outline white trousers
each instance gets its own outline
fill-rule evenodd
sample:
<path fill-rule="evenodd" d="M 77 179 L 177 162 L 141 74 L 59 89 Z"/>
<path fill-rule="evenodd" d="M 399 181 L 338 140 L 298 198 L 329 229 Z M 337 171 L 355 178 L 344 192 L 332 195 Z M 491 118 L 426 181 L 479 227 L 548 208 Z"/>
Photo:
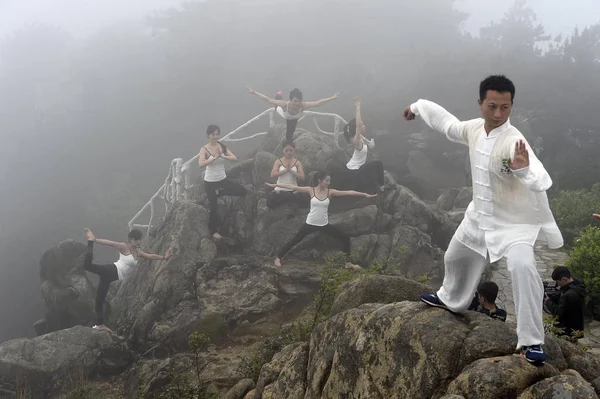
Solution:
<path fill-rule="evenodd" d="M 507 268 L 511 276 L 517 323 L 518 349 L 525 346 L 544 344 L 543 307 L 543 299 L 544 293 L 542 280 L 537 271 L 534 251 L 531 245 L 523 243 L 512 246 L 506 253 Z M 438 298 L 453 312 L 462 312 L 466 310 L 471 302 L 487 263 L 487 258 L 469 248 L 453 237 L 445 254 L 445 274 L 442 286 L 437 293 Z"/>

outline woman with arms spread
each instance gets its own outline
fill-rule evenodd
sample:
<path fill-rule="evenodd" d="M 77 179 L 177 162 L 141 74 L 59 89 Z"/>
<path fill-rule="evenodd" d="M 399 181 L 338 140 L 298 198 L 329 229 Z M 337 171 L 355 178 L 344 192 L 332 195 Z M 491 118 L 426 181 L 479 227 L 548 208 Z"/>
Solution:
<path fill-rule="evenodd" d="M 305 177 L 302 163 L 298 159 L 294 158 L 295 143 L 286 141 L 283 146 L 284 157 L 275 161 L 270 176 L 273 178 L 277 177 L 277 184 L 290 184 L 296 186 L 298 185 L 298 180 L 303 181 Z M 279 187 L 276 187 L 269 195 L 267 201 L 268 208 L 275 208 L 286 202 L 293 202 L 303 207 L 309 205 L 310 197 L 307 193 L 301 192 L 296 192 L 292 189 L 288 189 Z"/>
<path fill-rule="evenodd" d="M 89 229 L 85 229 L 86 237 L 88 245 L 84 263 L 84 269 L 99 276 L 99 280 L 97 290 L 95 304 L 95 311 L 97 318 L 96 324 L 93 328 L 113 333 L 109 328 L 104 325 L 103 316 L 103 310 L 104 302 L 109 290 L 110 285 L 113 281 L 125 279 L 133 267 L 135 267 L 139 259 L 160 260 L 168 260 L 172 255 L 172 248 L 169 248 L 164 255 L 151 254 L 143 252 L 140 248 L 142 237 L 142 233 L 138 230 L 131 230 L 128 235 L 128 242 L 126 243 L 97 238 L 94 235 Z M 94 242 L 104 245 L 110 246 L 119 250 L 119 258 L 117 262 L 103 265 L 93 264 L 93 246 Z"/>
<path fill-rule="evenodd" d="M 328 219 L 328 209 L 331 197 L 342 196 L 359 196 L 369 198 L 375 197 L 375 195 L 354 191 L 341 191 L 329 189 L 330 177 L 326 172 L 320 171 L 315 176 L 315 180 L 316 184 L 312 187 L 301 187 L 289 184 L 274 184 L 266 183 L 267 186 L 274 187 L 280 187 L 294 190 L 300 192 L 304 192 L 309 194 L 311 198 L 310 203 L 310 210 L 305 223 L 301 228 L 293 239 L 282 247 L 273 263 L 278 267 L 281 267 L 281 259 L 292 247 L 300 242 L 304 237 L 313 232 L 319 231 L 339 239 L 343 244 L 343 252 L 350 257 L 350 237 L 343 232 L 330 225 Z M 345 268 L 360 268 L 360 266 L 347 262 Z"/>
<path fill-rule="evenodd" d="M 303 112 L 307 109 L 319 106 L 336 99 L 339 97 L 339 93 L 336 93 L 331 97 L 311 102 L 307 102 L 303 101 L 303 96 L 301 91 L 296 88 L 290 92 L 288 101 L 273 99 L 265 95 L 255 91 L 251 88 L 247 87 L 248 92 L 256 96 L 264 101 L 277 107 L 281 107 L 281 116 L 286 119 L 286 141 L 293 141 L 293 136 L 299 119 L 303 118 Z"/>
<path fill-rule="evenodd" d="M 209 141 L 200 151 L 199 158 L 199 167 L 206 168 L 204 176 L 205 190 L 209 203 L 209 231 L 216 240 L 223 238 L 217 231 L 219 223 L 218 212 L 218 197 L 224 195 L 245 197 L 246 193 L 245 188 L 227 178 L 224 165 L 225 160 L 234 161 L 238 158 L 223 144 L 219 142 L 220 134 L 220 128 L 216 125 L 209 125 L 206 133 L 208 137 Z"/>

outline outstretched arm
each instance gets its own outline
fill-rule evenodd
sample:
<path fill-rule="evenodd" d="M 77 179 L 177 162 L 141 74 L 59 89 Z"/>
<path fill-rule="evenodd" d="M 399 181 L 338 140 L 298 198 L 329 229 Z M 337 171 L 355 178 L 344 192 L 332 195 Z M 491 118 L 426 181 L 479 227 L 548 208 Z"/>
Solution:
<path fill-rule="evenodd" d="M 362 135 L 363 137 L 365 131 L 361 116 L 361 101 L 359 98 L 355 98 L 355 111 L 356 127 L 356 131 L 352 141 L 355 149 L 360 151 L 364 144 L 362 140 Z"/>
<path fill-rule="evenodd" d="M 173 254 L 173 250 L 171 246 L 166 252 L 165 255 L 152 254 L 146 253 L 142 251 L 138 251 L 139 257 L 146 259 L 153 260 L 168 260 Z"/>
<path fill-rule="evenodd" d="M 356 191 L 352 190 L 347 191 L 343 191 L 331 189 L 329 190 L 329 194 L 331 197 L 340 196 L 353 196 L 369 198 L 373 198 L 377 196 L 377 194 L 370 194 Z"/>
<path fill-rule="evenodd" d="M 592 216 L 597 219 L 600 220 L 600 214 L 594 213 L 593 212 Z"/>
<path fill-rule="evenodd" d="M 120 251 L 127 251 L 129 250 L 127 246 L 127 244 L 121 242 L 117 242 L 105 239 L 97 238 L 95 238 L 94 242 L 102 245 L 106 245 L 117 249 Z"/>
<path fill-rule="evenodd" d="M 266 185 L 273 188 L 277 187 L 289 189 L 300 192 L 304 192 L 311 193 L 312 188 L 310 187 L 301 187 L 296 185 L 280 183 L 274 183 L 276 184 L 269 183 L 265 183 L 265 186 Z"/>
<path fill-rule="evenodd" d="M 532 191 L 540 192 L 548 190 L 552 185 L 552 180 L 542 164 L 537 158 L 527 142 L 523 140 L 519 140 L 515 144 L 511 152 L 510 167 L 515 176 Z"/>
<path fill-rule="evenodd" d="M 286 105 L 286 101 L 273 99 L 261 93 L 257 92 L 248 86 L 247 89 L 248 93 L 252 94 L 256 96 L 266 102 L 273 105 L 282 107 Z"/>
<path fill-rule="evenodd" d="M 462 144 L 468 145 L 467 131 L 466 126 L 471 121 L 460 122 L 455 116 L 439 105 L 431 101 L 420 99 L 405 109 L 404 116 L 406 120 L 413 120 L 417 116 L 421 116 L 423 120 L 429 127 L 446 135 L 450 141 Z"/>
<path fill-rule="evenodd" d="M 306 109 L 320 106 L 326 103 L 336 99 L 339 98 L 340 93 L 336 92 L 333 96 L 316 101 L 310 102 L 303 102 L 302 105 L 303 109 Z"/>

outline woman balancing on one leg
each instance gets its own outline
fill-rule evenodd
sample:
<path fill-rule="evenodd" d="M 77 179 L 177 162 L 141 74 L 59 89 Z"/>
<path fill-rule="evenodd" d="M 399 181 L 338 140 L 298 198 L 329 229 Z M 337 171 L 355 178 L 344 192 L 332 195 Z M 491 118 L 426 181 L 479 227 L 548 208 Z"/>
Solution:
<path fill-rule="evenodd" d="M 375 193 L 380 188 L 384 186 L 384 171 L 382 162 L 378 160 L 367 162 L 368 148 L 367 141 L 364 135 L 365 131 L 365 126 L 362 121 L 361 114 L 361 102 L 359 98 L 355 98 L 355 108 L 356 112 L 355 119 L 351 120 L 344 128 L 343 133 L 345 138 L 348 143 L 352 143 L 354 150 L 352 157 L 346 165 L 346 170 L 341 171 L 343 183 L 343 188 L 352 188 L 370 193 Z M 334 175 L 334 183 L 337 177 Z"/>
<path fill-rule="evenodd" d="M 302 164 L 298 159 L 294 158 L 295 143 L 286 141 L 283 146 L 284 157 L 276 160 L 274 163 L 271 173 L 272 178 L 277 177 L 277 184 L 290 184 L 296 186 L 298 180 L 303 181 L 305 177 Z M 290 202 L 295 203 L 302 207 L 308 206 L 311 197 L 306 192 L 296 192 L 292 189 L 288 189 L 279 187 L 276 187 L 269 195 L 267 201 L 268 208 L 275 208 L 286 202 Z"/>
<path fill-rule="evenodd" d="M 131 230 L 128 235 L 128 242 L 126 243 L 112 241 L 104 239 L 96 238 L 89 229 L 85 229 L 86 237 L 88 244 L 87 251 L 84 262 L 84 270 L 99 275 L 99 280 L 97 290 L 95 304 L 95 312 L 97 317 L 96 324 L 92 328 L 112 332 L 109 328 L 104 325 L 103 316 L 103 307 L 110 285 L 113 281 L 125 279 L 133 267 L 135 267 L 139 259 L 160 260 L 168 260 L 172 255 L 172 248 L 169 248 L 164 255 L 150 254 L 143 252 L 140 248 L 142 237 L 142 233 L 138 230 Z M 94 242 L 113 247 L 119 250 L 119 258 L 117 262 L 103 265 L 93 264 L 93 246 Z"/>
<path fill-rule="evenodd" d="M 200 167 L 206 167 L 204 177 L 205 189 L 209 204 L 209 229 L 213 237 L 218 240 L 223 237 L 217 232 L 219 222 L 218 213 L 218 197 L 223 195 L 244 197 L 247 194 L 245 188 L 227 178 L 224 165 L 224 160 L 234 161 L 238 158 L 225 145 L 219 142 L 220 134 L 220 128 L 216 125 L 209 125 L 207 129 L 207 135 L 210 141 L 200 150 L 199 159 L 199 163 Z"/>
<path fill-rule="evenodd" d="M 307 109 L 319 106 L 336 99 L 339 97 L 339 93 L 336 93 L 331 97 L 311 102 L 307 102 L 303 101 L 302 92 L 296 88 L 290 92 L 289 101 L 273 99 L 265 95 L 255 91 L 249 87 L 246 88 L 248 92 L 255 95 L 266 102 L 280 108 L 282 110 L 277 109 L 278 113 L 286 120 L 286 141 L 293 141 L 293 136 L 298 122 L 303 116 L 303 112 Z"/>
<path fill-rule="evenodd" d="M 284 245 L 273 262 L 277 267 L 281 267 L 281 259 L 292 247 L 300 242 L 304 237 L 313 232 L 321 231 L 342 241 L 344 246 L 343 251 L 346 255 L 350 256 L 350 237 L 343 232 L 330 225 L 328 219 L 328 209 L 331 197 L 342 196 L 360 196 L 370 198 L 375 197 L 375 195 L 354 191 L 341 191 L 329 189 L 330 177 L 326 172 L 320 171 L 315 176 L 316 185 L 313 187 L 301 187 L 289 184 L 275 184 L 265 183 L 271 187 L 281 187 L 307 193 L 311 196 L 310 205 L 310 210 L 305 223 L 291 241 Z M 361 268 L 347 261 L 346 268 Z"/>

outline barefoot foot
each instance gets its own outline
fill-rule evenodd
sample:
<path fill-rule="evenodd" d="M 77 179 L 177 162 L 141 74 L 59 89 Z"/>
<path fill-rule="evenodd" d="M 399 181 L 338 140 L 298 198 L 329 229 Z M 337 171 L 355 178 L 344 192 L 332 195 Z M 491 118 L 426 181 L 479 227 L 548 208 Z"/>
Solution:
<path fill-rule="evenodd" d="M 279 268 L 281 267 L 281 261 L 279 257 L 277 257 L 276 259 L 275 257 L 274 264 L 275 266 Z"/>
<path fill-rule="evenodd" d="M 218 240 L 222 239 L 222 236 L 218 233 L 216 232 L 212 235 L 214 239 Z"/>
<path fill-rule="evenodd" d="M 104 325 L 96 325 L 92 328 L 102 331 L 105 331 L 112 334 L 113 332 L 113 331 Z"/>
<path fill-rule="evenodd" d="M 348 269 L 358 270 L 362 269 L 361 266 L 348 262 L 345 264 L 345 268 Z"/>
<path fill-rule="evenodd" d="M 86 228 L 84 230 L 85 232 L 87 241 L 92 241 L 92 242 L 96 240 L 96 239 L 93 233 L 92 233 L 90 229 Z"/>

